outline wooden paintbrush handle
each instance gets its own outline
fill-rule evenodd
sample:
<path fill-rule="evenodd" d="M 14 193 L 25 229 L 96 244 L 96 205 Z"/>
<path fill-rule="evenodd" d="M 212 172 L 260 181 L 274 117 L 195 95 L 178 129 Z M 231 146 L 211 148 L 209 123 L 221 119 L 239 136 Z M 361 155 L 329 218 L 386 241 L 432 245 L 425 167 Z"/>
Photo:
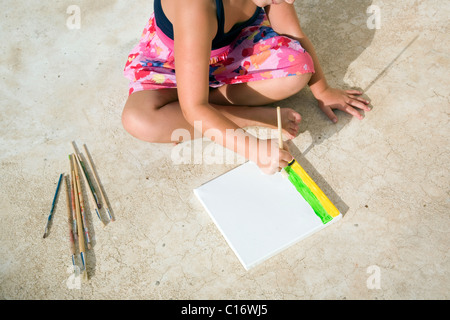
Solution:
<path fill-rule="evenodd" d="M 67 175 L 65 176 L 66 184 L 66 200 L 67 204 L 68 220 L 69 233 L 70 247 L 72 255 L 76 254 L 75 253 L 75 250 L 73 234 L 72 225 L 72 220 L 71 203 L 71 199 L 69 189 L 69 179 Z"/>
<path fill-rule="evenodd" d="M 75 200 L 76 216 L 77 222 L 78 236 L 79 248 L 80 252 L 84 253 L 85 251 L 84 235 L 83 230 L 83 225 L 81 219 L 81 215 L 79 201 L 77 189 L 77 182 L 75 178 L 74 177 L 74 181 L 75 191 L 74 190 Z M 75 177 L 75 173 L 76 172 L 72 171 L 73 176 Z M 72 155 L 72 161 L 74 161 L 73 157 Z M 75 165 L 75 163 L 72 164 Z"/>
<path fill-rule="evenodd" d="M 280 107 L 277 107 L 277 116 L 278 132 L 279 148 L 282 149 L 283 149 L 282 129 L 281 111 Z"/>

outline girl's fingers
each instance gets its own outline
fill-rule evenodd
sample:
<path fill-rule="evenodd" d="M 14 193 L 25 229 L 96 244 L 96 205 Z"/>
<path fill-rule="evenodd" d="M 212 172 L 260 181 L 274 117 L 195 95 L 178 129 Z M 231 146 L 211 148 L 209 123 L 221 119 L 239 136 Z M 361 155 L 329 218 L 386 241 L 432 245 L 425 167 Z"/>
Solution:
<path fill-rule="evenodd" d="M 280 170 L 288 166 L 289 162 L 284 161 L 280 161 L 279 166 Z"/>
<path fill-rule="evenodd" d="M 361 97 L 356 96 L 352 95 L 349 96 L 349 97 L 355 100 L 357 100 L 366 104 L 368 104 L 371 102 Z"/>
<path fill-rule="evenodd" d="M 346 90 L 346 93 L 352 95 L 362 95 L 363 93 L 363 92 L 356 90 Z"/>
<path fill-rule="evenodd" d="M 290 153 L 290 152 L 289 148 L 288 143 L 283 143 L 283 150 L 287 152 L 289 155 Z"/>
<path fill-rule="evenodd" d="M 361 102 L 361 101 L 356 99 L 352 99 L 348 102 L 347 103 L 348 105 L 359 108 L 366 111 L 370 111 L 370 108 L 364 103 L 366 102 Z"/>
<path fill-rule="evenodd" d="M 287 165 L 291 160 L 292 162 L 293 157 L 290 153 L 290 152 L 284 149 L 282 150 L 280 150 L 279 158 L 279 162 L 280 164 L 285 162 Z"/>
<path fill-rule="evenodd" d="M 370 111 L 371 109 L 368 105 L 370 102 L 367 100 L 359 96 L 363 94 L 363 92 L 356 90 L 347 90 L 346 92 L 351 100 L 347 102 L 349 105 L 362 109 L 366 111 Z"/>
<path fill-rule="evenodd" d="M 346 105 L 348 106 L 344 107 L 344 111 L 356 117 L 361 120 L 364 118 L 358 111 L 351 106 L 350 105 Z"/>
<path fill-rule="evenodd" d="M 287 167 L 292 160 L 294 159 L 292 155 L 288 152 L 284 153 L 286 154 L 280 155 L 278 166 L 280 169 Z"/>
<path fill-rule="evenodd" d="M 330 107 L 325 106 L 321 108 L 322 110 L 332 122 L 336 123 L 337 122 L 337 118 L 333 111 L 331 107 Z"/>

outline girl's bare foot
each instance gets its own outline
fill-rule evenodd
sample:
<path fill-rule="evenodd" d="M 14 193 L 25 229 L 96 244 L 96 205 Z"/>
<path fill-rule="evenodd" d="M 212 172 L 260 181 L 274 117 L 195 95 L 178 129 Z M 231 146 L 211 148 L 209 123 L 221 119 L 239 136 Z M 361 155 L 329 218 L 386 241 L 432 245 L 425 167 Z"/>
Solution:
<path fill-rule="evenodd" d="M 290 108 L 281 108 L 281 110 L 282 126 L 284 135 L 290 140 L 296 137 L 299 131 L 299 124 L 301 120 L 301 115 L 297 112 Z"/>
<path fill-rule="evenodd" d="M 290 140 L 295 138 L 299 131 L 299 124 L 301 121 L 301 115 L 293 109 L 289 108 L 281 108 L 281 112 L 282 128 L 283 134 L 286 138 Z M 264 113 L 265 113 L 263 122 L 269 127 L 273 129 L 278 129 L 277 122 L 277 113 L 276 108 L 264 108 Z M 261 109 L 261 114 L 263 111 Z"/>

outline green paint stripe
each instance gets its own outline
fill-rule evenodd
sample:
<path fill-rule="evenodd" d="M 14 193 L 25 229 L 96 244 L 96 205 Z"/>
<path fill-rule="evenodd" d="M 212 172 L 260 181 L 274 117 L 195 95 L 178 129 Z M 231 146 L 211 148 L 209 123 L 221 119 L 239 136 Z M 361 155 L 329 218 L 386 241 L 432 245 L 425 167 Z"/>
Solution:
<path fill-rule="evenodd" d="M 329 215 L 320 202 L 314 194 L 293 169 L 289 166 L 285 168 L 285 169 L 289 176 L 288 178 L 297 190 L 310 205 L 318 217 L 322 220 L 323 224 L 327 223 L 333 219 L 333 217 Z"/>

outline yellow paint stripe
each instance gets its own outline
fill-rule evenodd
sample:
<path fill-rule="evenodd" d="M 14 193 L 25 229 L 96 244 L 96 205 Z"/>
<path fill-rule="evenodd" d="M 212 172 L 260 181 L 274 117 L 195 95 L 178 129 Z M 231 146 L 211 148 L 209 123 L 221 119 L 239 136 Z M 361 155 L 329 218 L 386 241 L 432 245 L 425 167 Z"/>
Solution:
<path fill-rule="evenodd" d="M 299 164 L 296 160 L 291 166 L 291 167 L 299 176 L 305 184 L 314 194 L 320 202 L 329 215 L 333 217 L 337 217 L 340 214 L 338 209 L 334 205 L 322 191 L 306 172 Z"/>

